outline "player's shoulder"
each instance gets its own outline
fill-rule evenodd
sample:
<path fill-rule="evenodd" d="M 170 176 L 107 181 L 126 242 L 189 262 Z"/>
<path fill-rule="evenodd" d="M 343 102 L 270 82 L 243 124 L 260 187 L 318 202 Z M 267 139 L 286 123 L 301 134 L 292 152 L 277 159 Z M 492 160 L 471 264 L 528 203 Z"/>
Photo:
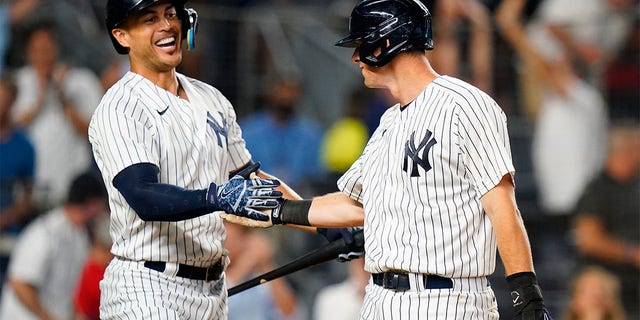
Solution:
<path fill-rule="evenodd" d="M 479 108 L 486 109 L 496 109 L 496 111 L 501 110 L 491 96 L 475 86 L 461 79 L 445 75 L 437 78 L 433 81 L 434 88 L 443 96 L 454 101 L 456 106 L 463 109 L 475 109 Z"/>
<path fill-rule="evenodd" d="M 122 116 L 131 117 L 135 117 L 144 122 L 149 117 L 141 115 L 146 113 L 145 96 L 143 83 L 145 80 L 143 77 L 129 71 L 119 80 L 115 83 L 106 91 L 94 112 L 91 119 L 89 128 L 91 132 L 92 127 Z"/>
<path fill-rule="evenodd" d="M 127 72 L 121 79 L 114 83 L 111 87 L 107 89 L 100 102 L 97 110 L 105 109 L 116 110 L 121 105 L 139 99 L 140 94 L 139 89 L 139 84 L 144 81 L 143 77 L 131 72 Z"/>
<path fill-rule="evenodd" d="M 177 74 L 178 79 L 184 86 L 188 86 L 202 95 L 215 99 L 220 99 L 224 97 L 220 91 L 215 87 L 203 81 L 178 73 Z"/>
<path fill-rule="evenodd" d="M 487 94 L 475 86 L 461 79 L 449 76 L 443 75 L 436 78 L 433 82 L 437 90 L 441 91 L 449 95 L 455 99 L 467 99 L 475 97 L 484 97 L 488 96 Z"/>

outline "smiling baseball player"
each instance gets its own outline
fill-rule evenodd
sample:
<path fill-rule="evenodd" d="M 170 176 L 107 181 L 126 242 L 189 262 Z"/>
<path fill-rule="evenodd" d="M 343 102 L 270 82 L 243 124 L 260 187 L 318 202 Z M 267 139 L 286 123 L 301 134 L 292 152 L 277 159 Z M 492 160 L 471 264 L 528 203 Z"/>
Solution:
<path fill-rule="evenodd" d="M 115 256 L 107 268 L 101 286 L 100 319 L 227 319 L 227 293 L 223 273 L 226 261 L 225 231 L 221 218 L 208 213 L 216 211 L 235 212 L 273 207 L 282 193 L 274 190 L 279 181 L 264 179 L 244 179 L 259 167 L 252 164 L 230 103 L 214 88 L 204 83 L 177 73 L 175 69 L 182 59 L 181 49 L 184 39 L 193 48 L 197 16 L 194 10 L 184 7 L 184 0 L 108 0 L 106 24 L 117 53 L 128 54 L 131 68 L 104 96 L 90 123 L 89 136 L 95 158 L 108 190 L 111 213 L 110 235 L 113 241 L 112 252 Z M 240 175 L 229 174 L 244 169 Z"/>
<path fill-rule="evenodd" d="M 398 103 L 386 111 L 362 154 L 337 183 L 341 192 L 302 201 L 285 201 L 268 215 L 235 213 L 241 217 L 225 216 L 229 220 L 245 224 L 272 224 L 291 224 L 335 227 L 364 224 L 365 242 L 365 269 L 372 273 L 361 312 L 361 319 L 499 319 L 497 303 L 487 277 L 494 272 L 497 248 L 505 266 L 517 319 L 550 319 L 534 272 L 528 239 L 515 201 L 512 163 L 505 115 L 493 99 L 475 87 L 453 77 L 437 74 L 429 64 L 425 51 L 433 48 L 430 13 L 419 0 L 365 0 L 358 2 L 351 14 L 350 34 L 335 45 L 355 48 L 352 60 L 360 67 L 366 87 L 387 89 Z"/>

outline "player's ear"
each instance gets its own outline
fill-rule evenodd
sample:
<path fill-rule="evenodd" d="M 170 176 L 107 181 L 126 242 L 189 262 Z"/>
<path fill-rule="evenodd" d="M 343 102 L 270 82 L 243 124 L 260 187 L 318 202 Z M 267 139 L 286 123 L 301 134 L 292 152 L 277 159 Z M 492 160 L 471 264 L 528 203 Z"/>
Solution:
<path fill-rule="evenodd" d="M 111 31 L 111 32 L 113 36 L 118 42 L 122 47 L 129 48 L 129 35 L 124 29 L 116 28 Z"/>

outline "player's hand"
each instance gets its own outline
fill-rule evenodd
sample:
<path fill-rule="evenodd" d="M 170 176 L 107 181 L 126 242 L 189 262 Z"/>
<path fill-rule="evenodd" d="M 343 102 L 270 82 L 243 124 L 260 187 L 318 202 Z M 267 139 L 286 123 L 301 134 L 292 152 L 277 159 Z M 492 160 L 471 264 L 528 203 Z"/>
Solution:
<path fill-rule="evenodd" d="M 511 289 L 511 296 L 515 313 L 514 320 L 553 320 L 545 305 L 535 274 L 532 272 L 522 272 L 507 277 L 507 281 Z"/>
<path fill-rule="evenodd" d="M 357 243 L 354 238 L 354 234 L 363 232 L 363 227 L 349 227 L 347 228 L 317 228 L 317 232 L 322 235 L 330 242 L 332 242 L 341 238 L 342 238 L 349 247 L 351 251 L 346 253 L 340 253 L 337 259 L 340 262 L 344 262 L 360 258 L 364 255 L 364 243 Z"/>
<path fill-rule="evenodd" d="M 207 199 L 211 206 L 217 210 L 259 221 L 267 221 L 271 218 L 259 210 L 271 210 L 279 207 L 282 200 L 282 193 L 274 188 L 280 185 L 280 181 L 273 179 L 265 179 L 259 178 L 247 179 L 248 176 L 259 168 L 259 164 L 253 164 L 240 172 L 234 176 L 226 183 L 218 185 L 212 183 L 207 194 Z"/>

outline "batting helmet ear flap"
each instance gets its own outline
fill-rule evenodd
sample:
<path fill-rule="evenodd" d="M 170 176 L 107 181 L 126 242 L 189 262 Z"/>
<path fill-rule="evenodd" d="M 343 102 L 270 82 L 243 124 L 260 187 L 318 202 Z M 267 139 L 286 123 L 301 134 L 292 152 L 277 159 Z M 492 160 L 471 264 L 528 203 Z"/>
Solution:
<path fill-rule="evenodd" d="M 183 13 L 184 17 L 181 17 L 183 32 L 183 38 L 185 38 L 187 42 L 187 49 L 192 52 L 195 48 L 195 35 L 197 31 L 198 23 L 198 15 L 195 9 L 191 8 L 184 8 Z"/>

